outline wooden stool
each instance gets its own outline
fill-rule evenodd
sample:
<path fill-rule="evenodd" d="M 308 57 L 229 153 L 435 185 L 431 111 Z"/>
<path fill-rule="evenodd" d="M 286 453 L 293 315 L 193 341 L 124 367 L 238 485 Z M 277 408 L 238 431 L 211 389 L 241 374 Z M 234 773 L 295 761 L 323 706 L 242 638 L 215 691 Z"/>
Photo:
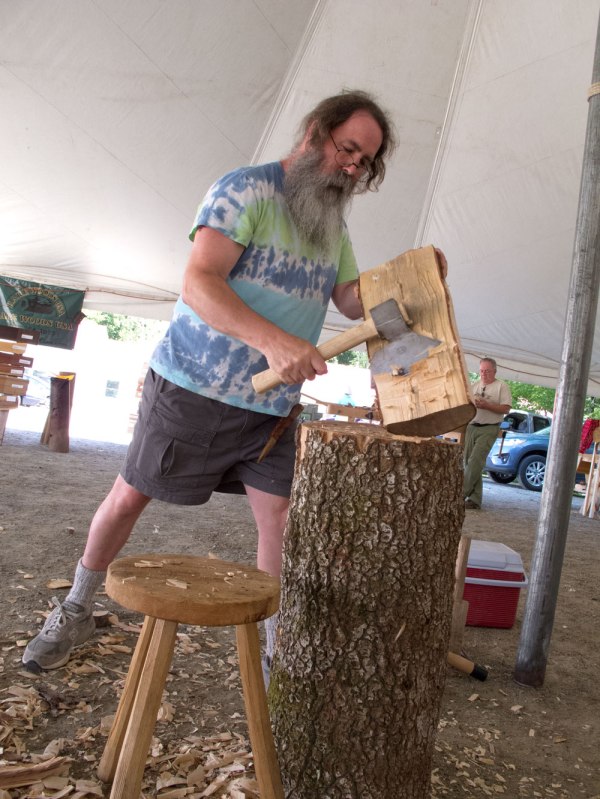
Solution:
<path fill-rule="evenodd" d="M 166 679 L 172 659 L 178 625 L 219 626 L 235 625 L 241 677 L 250 739 L 261 799 L 283 799 L 283 792 L 271 728 L 261 663 L 257 622 L 275 614 L 279 603 L 279 580 L 255 568 L 220 560 L 182 555 L 151 554 L 126 557 L 113 562 L 107 571 L 106 593 L 125 608 L 145 613 L 145 620 L 132 658 L 124 689 L 98 770 L 99 779 L 113 783 L 110 799 L 138 799 L 146 761 Z"/>

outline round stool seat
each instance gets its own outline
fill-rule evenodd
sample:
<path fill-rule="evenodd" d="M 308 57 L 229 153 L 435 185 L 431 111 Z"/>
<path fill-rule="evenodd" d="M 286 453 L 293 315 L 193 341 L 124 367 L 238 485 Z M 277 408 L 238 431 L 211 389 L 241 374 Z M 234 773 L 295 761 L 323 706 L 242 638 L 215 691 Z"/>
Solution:
<path fill-rule="evenodd" d="M 174 554 L 145 554 L 121 558 L 111 563 L 107 572 L 106 593 L 125 608 L 143 613 L 144 615 L 191 625 L 210 626 L 242 625 L 262 620 L 274 614 L 278 610 L 280 585 L 278 579 L 253 567 L 216 559 Z"/>

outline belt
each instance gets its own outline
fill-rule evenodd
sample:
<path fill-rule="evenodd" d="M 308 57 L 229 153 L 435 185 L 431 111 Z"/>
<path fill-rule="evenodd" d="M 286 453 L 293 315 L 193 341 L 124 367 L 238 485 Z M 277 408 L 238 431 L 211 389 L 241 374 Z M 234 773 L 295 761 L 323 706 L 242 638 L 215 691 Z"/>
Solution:
<path fill-rule="evenodd" d="M 472 426 L 480 427 L 493 426 L 497 426 L 501 423 L 500 422 L 494 423 L 482 423 L 470 422 L 469 424 Z"/>

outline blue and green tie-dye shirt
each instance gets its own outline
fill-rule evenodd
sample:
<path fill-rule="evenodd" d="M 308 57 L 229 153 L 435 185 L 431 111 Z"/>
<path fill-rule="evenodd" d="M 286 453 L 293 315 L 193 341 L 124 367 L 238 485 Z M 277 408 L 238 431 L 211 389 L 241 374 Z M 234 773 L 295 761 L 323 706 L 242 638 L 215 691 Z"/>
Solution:
<path fill-rule="evenodd" d="M 334 252 L 326 253 L 317 250 L 301 237 L 289 213 L 283 194 L 283 168 L 280 161 L 259 166 L 240 168 L 224 176 L 211 187 L 199 208 L 190 236 L 192 240 L 198 227 L 209 226 L 246 248 L 228 277 L 228 284 L 248 306 L 284 330 L 317 344 L 328 304 L 335 284 L 352 280 L 358 276 L 357 265 L 345 226 Z M 300 385 L 279 387 L 259 395 L 252 388 L 251 376 L 269 367 L 266 359 L 259 351 L 208 326 L 180 297 L 177 301 L 169 328 L 153 354 L 150 365 L 159 374 L 183 388 L 237 407 L 284 417 L 299 399 Z"/>

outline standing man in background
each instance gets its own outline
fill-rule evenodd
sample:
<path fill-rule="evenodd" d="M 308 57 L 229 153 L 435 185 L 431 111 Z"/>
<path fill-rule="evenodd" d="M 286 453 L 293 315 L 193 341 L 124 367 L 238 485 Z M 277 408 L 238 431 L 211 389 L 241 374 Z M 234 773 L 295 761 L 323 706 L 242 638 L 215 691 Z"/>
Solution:
<path fill-rule="evenodd" d="M 480 360 L 480 378 L 472 386 L 477 413 L 467 426 L 464 453 L 464 487 L 465 509 L 480 509 L 482 504 L 482 475 L 487 456 L 497 437 L 500 425 L 505 415 L 511 408 L 512 398 L 508 384 L 496 379 L 497 364 L 494 359 L 486 357 Z"/>

